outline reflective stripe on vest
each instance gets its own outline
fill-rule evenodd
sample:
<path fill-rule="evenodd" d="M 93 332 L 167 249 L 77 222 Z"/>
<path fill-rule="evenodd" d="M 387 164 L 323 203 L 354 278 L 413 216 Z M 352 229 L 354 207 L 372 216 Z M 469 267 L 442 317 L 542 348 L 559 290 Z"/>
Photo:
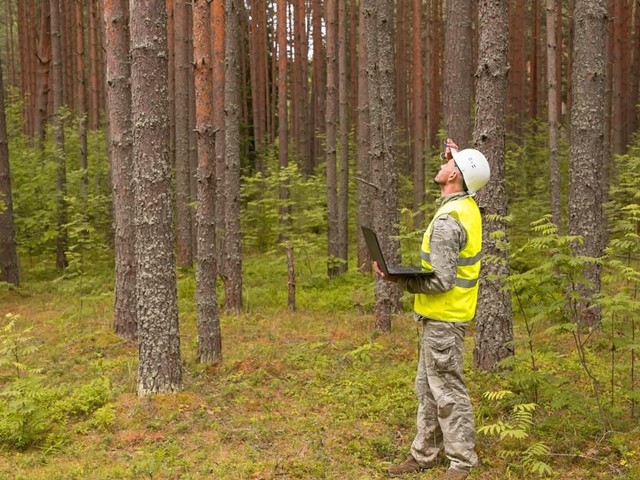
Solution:
<path fill-rule="evenodd" d="M 434 220 L 443 215 L 448 214 L 455 218 L 465 230 L 467 235 L 467 243 L 459 253 L 456 275 L 455 284 L 451 290 L 441 293 L 415 294 L 414 311 L 425 317 L 437 320 L 448 321 L 471 321 L 475 315 L 477 304 L 478 286 L 480 267 L 482 239 L 482 228 L 480 212 L 473 198 L 468 196 L 445 203 L 436 213 L 424 235 L 421 254 L 423 268 L 432 269 L 430 251 L 430 238 Z"/>

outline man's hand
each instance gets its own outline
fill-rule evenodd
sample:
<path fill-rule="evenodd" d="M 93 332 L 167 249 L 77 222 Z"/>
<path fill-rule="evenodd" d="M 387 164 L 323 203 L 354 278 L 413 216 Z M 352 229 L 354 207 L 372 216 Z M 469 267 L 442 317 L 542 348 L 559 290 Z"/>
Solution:
<path fill-rule="evenodd" d="M 446 139 L 445 146 L 446 144 L 444 155 L 447 160 L 449 160 L 454 157 L 453 156 L 452 150 L 458 151 L 459 149 L 457 145 L 452 139 L 448 138 Z"/>
<path fill-rule="evenodd" d="M 397 276 L 389 275 L 384 274 L 380 269 L 377 263 L 374 260 L 373 264 L 374 268 L 374 272 L 377 277 L 383 280 L 388 281 L 395 283 L 399 280 Z"/>

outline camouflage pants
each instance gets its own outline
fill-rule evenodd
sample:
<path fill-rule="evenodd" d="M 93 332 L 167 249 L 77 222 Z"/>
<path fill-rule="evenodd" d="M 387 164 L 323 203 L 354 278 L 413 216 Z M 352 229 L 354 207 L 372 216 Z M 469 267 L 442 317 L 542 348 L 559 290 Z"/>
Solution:
<path fill-rule="evenodd" d="M 462 375 L 462 369 L 464 345 L 464 335 L 469 322 L 444 322 L 430 320 L 420 317 L 423 326 L 420 353 L 416 378 L 416 391 L 419 402 L 417 417 L 417 433 L 411 447 L 411 453 L 420 465 L 426 468 L 435 465 L 438 454 L 442 448 L 450 462 L 450 468 L 466 471 L 477 465 L 478 461 L 475 451 L 475 423 L 470 399 Z"/>

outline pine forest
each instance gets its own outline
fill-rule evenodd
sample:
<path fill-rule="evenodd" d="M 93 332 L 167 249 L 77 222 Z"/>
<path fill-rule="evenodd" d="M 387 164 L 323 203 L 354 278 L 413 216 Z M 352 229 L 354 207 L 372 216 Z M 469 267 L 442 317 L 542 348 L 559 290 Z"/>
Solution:
<path fill-rule="evenodd" d="M 405 479 L 640 479 L 640 249 L 640 0 L 0 0 L 0 480 L 111 479 L 384 479 L 400 464 L 412 467 Z M 373 260 L 361 227 L 375 230 L 386 263 L 434 268 L 427 280 L 383 274 Z M 458 380 L 474 412 L 456 419 L 462 400 L 422 389 L 421 374 L 431 390 Z M 463 152 L 480 152 L 488 174 L 475 195 L 474 175 L 460 159 Z M 417 462 L 418 430 L 433 421 L 433 462 Z M 479 461 L 462 471 L 458 436 L 467 427 Z M 458 345 L 428 335 L 439 324 L 462 329 Z M 473 206 L 446 208 L 452 192 Z M 438 311 L 460 311 L 469 317 L 437 318 Z M 440 266 L 452 264 L 447 287 Z M 467 256 L 477 239 L 482 252 Z"/>

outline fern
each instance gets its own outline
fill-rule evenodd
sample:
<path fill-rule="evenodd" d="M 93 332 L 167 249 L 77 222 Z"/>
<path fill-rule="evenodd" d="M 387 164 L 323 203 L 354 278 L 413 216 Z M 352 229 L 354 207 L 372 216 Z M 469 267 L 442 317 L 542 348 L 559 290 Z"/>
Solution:
<path fill-rule="evenodd" d="M 539 459 L 548 455 L 551 451 L 544 442 L 538 442 L 528 445 L 526 443 L 534 426 L 534 414 L 538 406 L 534 403 L 518 403 L 512 405 L 507 419 L 502 419 L 492 424 L 482 426 L 478 429 L 478 433 L 491 437 L 497 437 L 502 444 L 502 448 L 498 452 L 498 456 L 507 462 L 507 470 L 520 469 L 526 474 L 540 476 L 549 475 L 553 473 L 552 467 Z M 508 390 L 484 392 L 483 397 L 493 402 L 504 405 L 512 402 L 516 399 L 514 393 Z"/>

